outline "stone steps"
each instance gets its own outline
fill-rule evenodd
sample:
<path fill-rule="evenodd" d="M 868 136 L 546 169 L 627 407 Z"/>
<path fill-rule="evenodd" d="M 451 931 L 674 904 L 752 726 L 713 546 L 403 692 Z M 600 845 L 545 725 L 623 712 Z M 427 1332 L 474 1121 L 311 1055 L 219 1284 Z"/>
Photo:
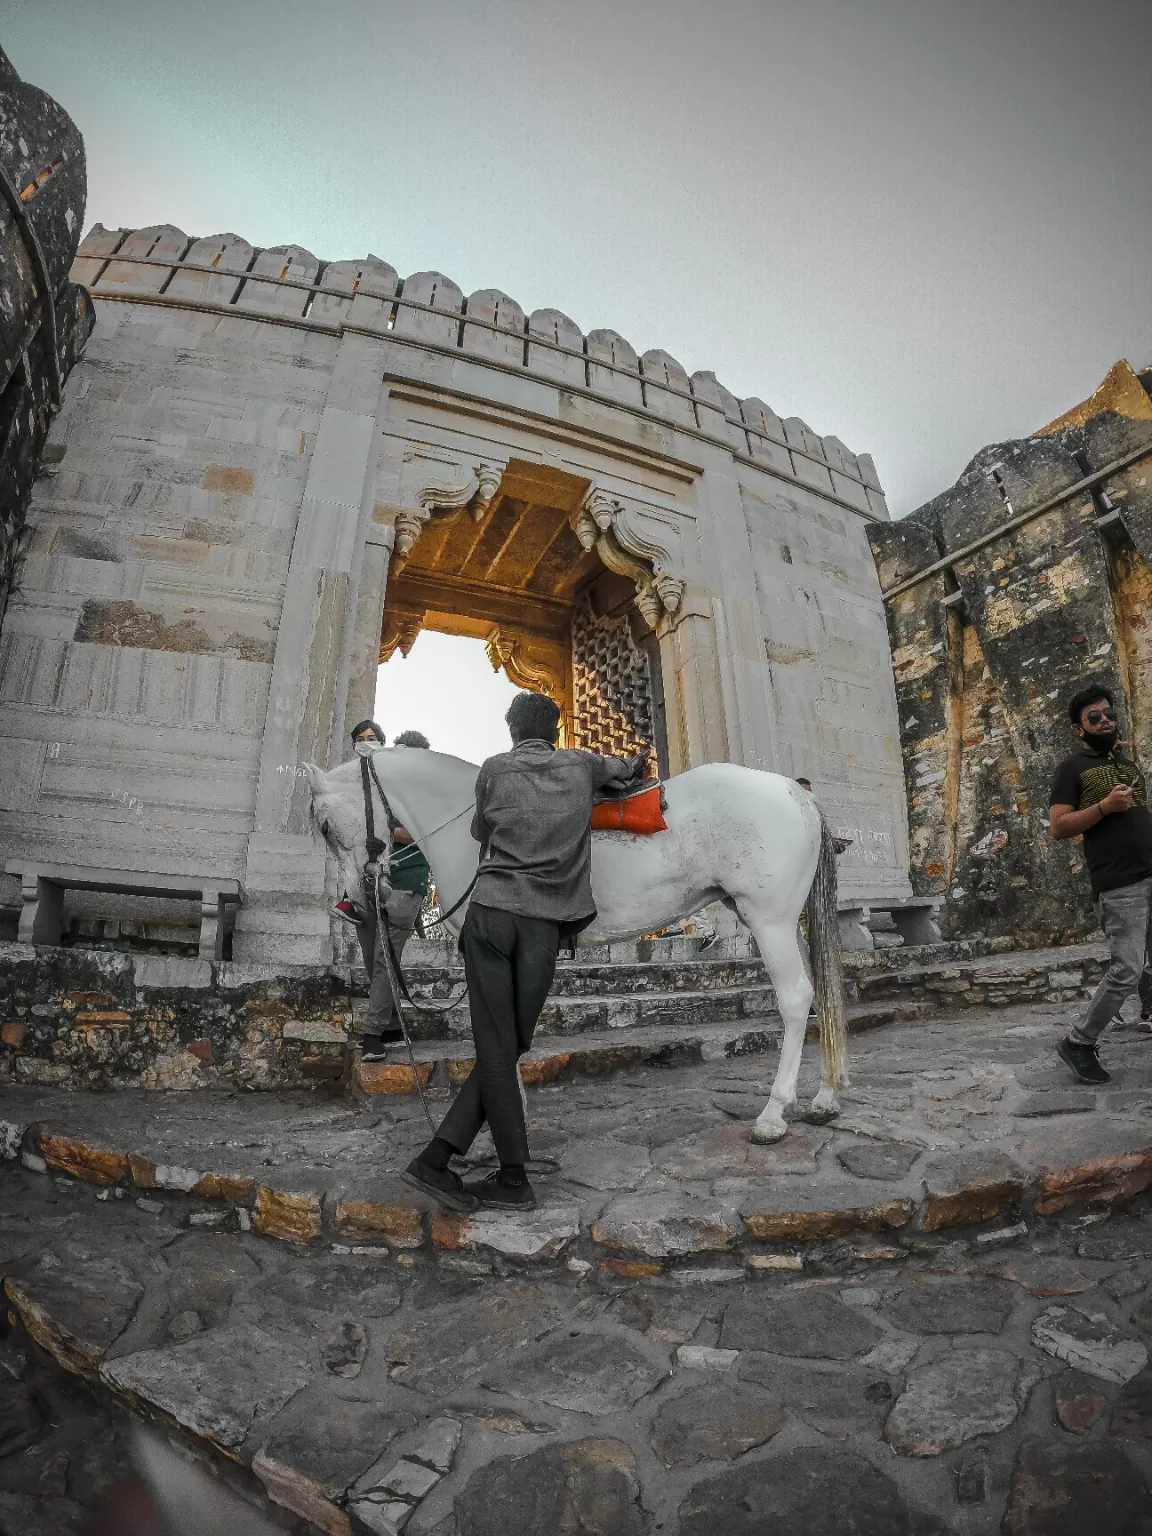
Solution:
<path fill-rule="evenodd" d="M 252 1231 L 305 1251 L 323 1245 L 412 1265 L 422 1255 L 469 1271 L 562 1261 L 579 1274 L 593 1269 L 627 1280 L 721 1260 L 733 1275 L 838 1263 L 830 1243 L 860 1244 L 859 1259 L 892 1263 L 932 1247 L 956 1227 L 1011 1243 L 1020 1223 L 1082 1207 L 1119 1205 L 1152 1186 L 1152 1142 L 1145 1089 L 1137 1101 L 1110 1087 L 1073 1097 L 1057 1090 L 1050 1106 L 1037 1106 L 1031 1065 L 1020 1080 L 972 1078 L 971 1106 L 1001 1105 L 992 1143 L 973 1142 L 901 1121 L 899 1107 L 867 1129 L 853 1105 L 827 1126 L 795 1122 L 783 1143 L 754 1147 L 743 1100 L 762 1101 L 768 1077 L 732 1079 L 700 1069 L 696 1096 L 664 1092 L 661 1073 L 639 1084 L 634 1104 L 615 1099 L 614 1133 L 604 1126 L 606 1103 L 562 1132 L 553 1127 L 566 1118 L 560 1099 L 529 1099 L 539 1208 L 528 1213 L 480 1212 L 462 1216 L 440 1210 L 399 1175 L 428 1134 L 418 1106 L 395 1103 L 397 1113 L 367 1117 L 350 1107 L 283 1097 L 208 1094 L 174 1104 L 138 1094 L 10 1093 L 0 1127 L 0 1156 L 58 1181 L 69 1198 L 87 1189 L 103 1202 L 139 1200 L 142 1210 L 169 1223 L 208 1230 Z M 943 1073 L 935 1067 L 923 1069 L 923 1104 L 934 1114 Z M 1141 1071 L 1142 1045 L 1112 1047 L 1132 1082 Z M 640 1138 L 670 1115 L 684 1126 L 678 1138 Z M 1051 1287 L 1078 1282 L 1059 1277 L 1036 1279 L 1037 1294 L 1070 1294 Z M 970 1050 L 968 1079 L 986 1039 L 994 1054 L 996 1037 L 987 1030 Z M 986 1080 L 1007 1086 L 1002 1101 L 981 1095 Z M 885 1071 L 907 1059 L 894 1039 Z M 430 1083 L 438 1112 L 448 1095 Z M 1141 1241 L 1152 1255 L 1152 1239 L 1143 1223 Z"/>
<path fill-rule="evenodd" d="M 1108 965 L 1108 950 L 1105 944 L 1081 944 L 1044 950 L 1014 951 L 970 959 L 950 960 L 933 959 L 896 969 L 861 970 L 853 973 L 852 986 L 861 1002 L 908 997 L 949 1007 L 1001 1007 L 1030 1002 L 1074 1003 L 1089 995 Z"/>
<path fill-rule="evenodd" d="M 551 996 L 544 1006 L 537 1029 L 537 1036 L 568 1037 L 598 1032 L 670 1027 L 684 1029 L 732 1023 L 743 1019 L 760 1018 L 775 1011 L 775 994 L 770 986 L 715 987 L 699 990 L 604 992 L 599 994 Z M 412 1038 L 424 1041 L 470 1039 L 470 1015 L 466 1001 L 445 1012 L 423 1013 L 405 1006 L 405 1016 Z M 436 983 L 419 991 L 408 982 L 414 996 L 437 1006 L 456 989 Z"/>
<path fill-rule="evenodd" d="M 782 1026 L 779 1018 L 759 1015 L 747 1019 L 738 1011 L 731 1022 L 692 1022 L 686 1014 L 661 1023 L 642 1022 L 632 1027 L 572 1033 L 572 1044 L 559 1049 L 555 1035 L 548 1035 L 521 1059 L 521 1075 L 526 1086 L 539 1087 L 579 1077 L 601 1077 L 641 1066 L 675 1067 L 761 1054 L 778 1048 Z M 424 1085 L 458 1084 L 470 1073 L 474 1056 L 469 1040 L 436 1039 L 414 1042 L 415 1071 L 401 1046 L 394 1061 L 364 1064 L 356 1053 L 348 1065 L 346 1081 L 355 1093 L 392 1095 L 416 1093 L 416 1072 Z M 921 1018 L 929 1005 L 914 1001 L 849 1007 L 848 1032 L 859 1033 L 891 1023 Z M 819 1039 L 815 1019 L 809 1021 L 807 1040 Z"/>
<path fill-rule="evenodd" d="M 636 992 L 708 991 L 740 986 L 769 986 L 768 973 L 760 959 L 695 958 L 681 961 L 619 962 L 559 962 L 550 996 L 577 998 L 609 992 L 616 994 Z M 412 994 L 433 997 L 446 995 L 464 982 L 464 967 L 458 962 L 447 965 L 413 961 L 406 949 L 403 970 Z M 367 979 L 361 970 L 358 979 Z"/>

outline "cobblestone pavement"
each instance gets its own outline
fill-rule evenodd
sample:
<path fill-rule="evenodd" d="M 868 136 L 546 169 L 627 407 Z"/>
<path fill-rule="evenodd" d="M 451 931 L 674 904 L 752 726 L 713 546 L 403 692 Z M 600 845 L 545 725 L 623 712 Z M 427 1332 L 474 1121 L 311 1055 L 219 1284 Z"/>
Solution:
<path fill-rule="evenodd" d="M 128 1413 L 174 1432 L 280 1529 L 411 1533 L 415 1536 L 620 1536 L 656 1532 L 693 1536 L 873 1536 L 1003 1532 L 1010 1536 L 1152 1533 L 1152 1288 L 1152 1041 L 1122 1032 L 1104 1050 L 1115 1083 L 1085 1094 L 1050 1054 L 1063 1021 L 1043 1007 L 881 1029 L 852 1043 L 852 1085 L 836 1126 L 798 1125 L 777 1148 L 752 1149 L 745 1137 L 775 1063 L 760 1057 L 539 1090 L 529 1096 L 534 1153 L 563 1167 L 537 1176 L 543 1215 L 531 1226 L 394 1225 L 358 1233 L 328 1220 L 353 1185 L 369 1195 L 425 1132 L 416 1100 L 359 1108 L 332 1099 L 129 1094 L 94 1097 L 4 1092 L 0 1113 L 25 1130 L 0 1168 L 0 1259 L 11 1319 L 0 1367 L 0 1530 L 23 1536 L 77 1532 L 104 1489 L 128 1469 Z M 260 1191 L 273 1176 L 324 1191 L 321 1227 L 293 1232 L 290 1209 L 258 1228 Z M 247 1157 L 226 1200 L 194 1184 L 220 1147 Z M 76 1146 L 128 1147 L 127 1130 L 154 1153 L 130 1169 L 79 1162 Z M 861 1215 L 904 1199 L 903 1218 L 862 1229 Z M 754 1214 L 792 1221 L 755 1236 Z M 968 1169 L 948 1186 L 933 1168 Z"/>

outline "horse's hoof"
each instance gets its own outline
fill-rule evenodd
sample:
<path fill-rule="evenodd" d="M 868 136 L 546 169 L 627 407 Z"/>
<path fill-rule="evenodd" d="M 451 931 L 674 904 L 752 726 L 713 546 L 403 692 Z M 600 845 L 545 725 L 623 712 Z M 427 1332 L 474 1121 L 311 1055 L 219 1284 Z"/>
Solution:
<path fill-rule="evenodd" d="M 815 1125 L 825 1125 L 835 1120 L 840 1114 L 839 1106 L 817 1106 L 814 1102 L 808 1109 L 798 1114 L 797 1118 L 808 1124 Z"/>
<path fill-rule="evenodd" d="M 780 1141 L 787 1133 L 787 1126 L 782 1122 L 768 1122 L 762 1123 L 758 1120 L 753 1126 L 750 1138 L 753 1143 L 762 1144 L 770 1144 Z"/>

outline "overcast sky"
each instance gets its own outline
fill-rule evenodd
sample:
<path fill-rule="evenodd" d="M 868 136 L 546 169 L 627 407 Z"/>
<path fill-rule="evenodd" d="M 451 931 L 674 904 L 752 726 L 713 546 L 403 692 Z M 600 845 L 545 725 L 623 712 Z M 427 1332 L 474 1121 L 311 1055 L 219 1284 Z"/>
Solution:
<path fill-rule="evenodd" d="M 89 146 L 88 222 L 136 226 L 171 221 L 196 236 L 229 229 L 258 244 L 301 243 L 326 260 L 376 253 L 400 270 L 441 269 L 466 291 L 497 285 L 524 305 L 560 307 L 584 329 L 614 327 L 640 351 L 659 345 L 686 364 L 874 455 L 897 516 L 946 487 L 984 443 L 1028 433 L 1088 394 L 1119 356 L 1138 366 L 1152 360 L 1152 4 L 1137 0 L 665 0 L 308 0 L 4 0 L 0 37 L 23 76 L 53 92 L 76 118 Z"/>

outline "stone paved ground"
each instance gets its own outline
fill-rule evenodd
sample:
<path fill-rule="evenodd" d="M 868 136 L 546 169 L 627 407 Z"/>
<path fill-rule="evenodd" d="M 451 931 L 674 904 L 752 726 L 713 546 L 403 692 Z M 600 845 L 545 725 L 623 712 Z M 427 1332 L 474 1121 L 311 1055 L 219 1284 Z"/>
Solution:
<path fill-rule="evenodd" d="M 357 1234 L 326 1224 L 353 1189 L 378 1204 L 386 1173 L 424 1134 L 416 1100 L 359 1108 L 331 1099 L 129 1094 L 96 1098 L 5 1091 L 0 1115 L 33 1128 L 0 1171 L 0 1260 L 11 1320 L 0 1367 L 0 1531 L 80 1532 L 85 1511 L 128 1465 L 124 1405 L 194 1445 L 280 1528 L 473 1536 L 550 1536 L 554 1533 L 817 1536 L 1006 1532 L 1010 1536 L 1152 1533 L 1152 1288 L 1152 1200 L 1144 1190 L 1152 1177 L 1152 1041 L 1122 1033 L 1105 1051 L 1117 1081 L 1097 1094 L 1078 1090 L 1050 1057 L 1062 1020 L 1033 1008 L 880 1030 L 852 1042 L 852 1084 L 836 1126 L 798 1125 L 778 1148 L 751 1149 L 746 1117 L 759 1108 L 773 1061 L 757 1058 L 534 1091 L 529 1097 L 534 1151 L 563 1169 L 537 1178 L 545 1213 L 535 1234 L 420 1225 Z M 324 1191 L 319 1230 L 291 1230 L 298 1212 L 283 1207 L 261 1226 L 259 1187 Z M 828 1227 L 827 1215 L 900 1205 L 912 1213 L 878 1231 Z M 102 1133 L 104 1148 L 142 1148 L 133 1170 L 66 1164 Z M 165 1175 L 222 1167 L 237 1183 L 224 1200 Z M 57 1158 L 43 1173 L 33 1142 Z"/>

